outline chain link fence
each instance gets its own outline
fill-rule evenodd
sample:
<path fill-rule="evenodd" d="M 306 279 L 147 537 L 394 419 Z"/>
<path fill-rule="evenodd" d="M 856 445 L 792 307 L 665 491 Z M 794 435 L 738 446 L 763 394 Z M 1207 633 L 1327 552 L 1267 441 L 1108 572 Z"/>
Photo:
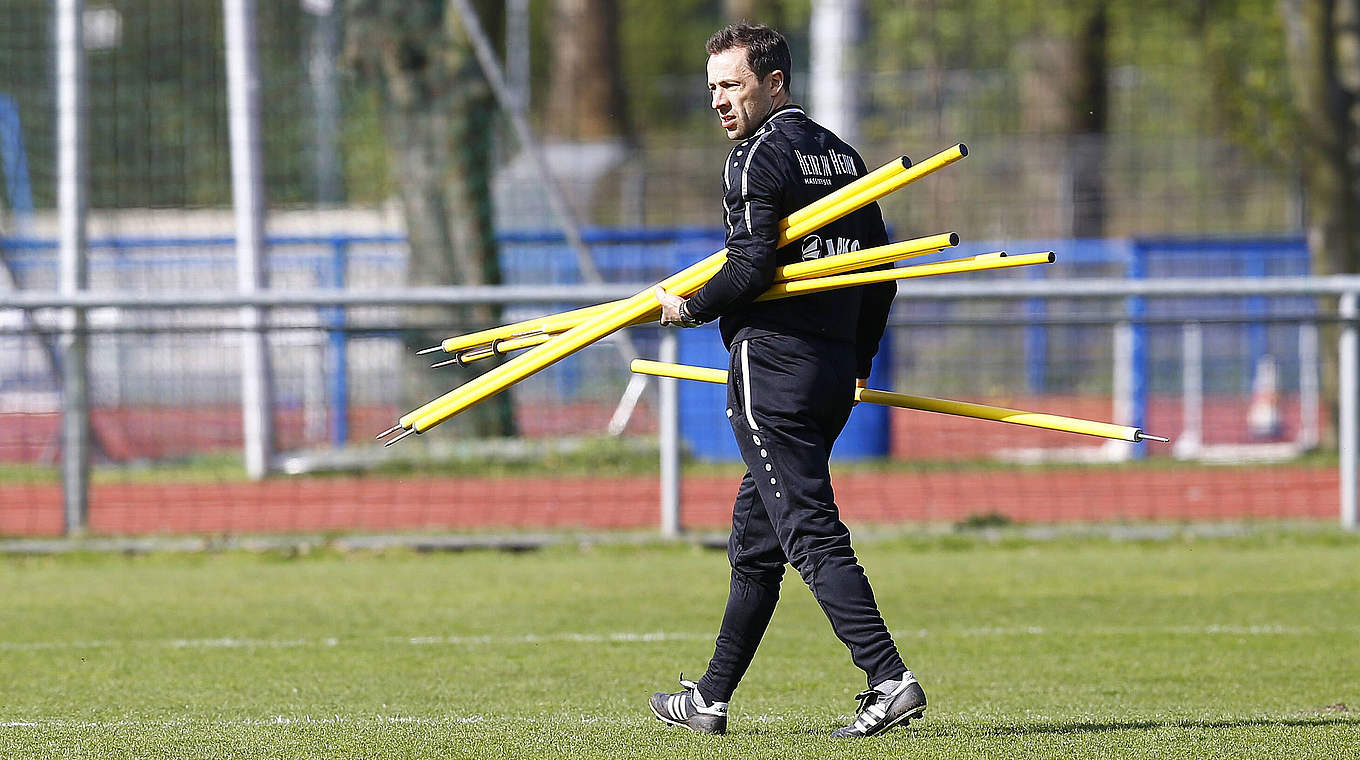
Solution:
<path fill-rule="evenodd" d="M 370 439 L 396 416 L 471 376 L 413 359 L 413 350 L 453 334 L 577 305 L 565 300 L 420 310 L 392 305 L 271 307 L 266 321 L 273 399 L 273 475 L 253 482 L 242 467 L 240 330 L 235 309 L 98 307 L 88 311 L 92 457 L 89 529 L 111 533 L 654 527 L 658 518 L 658 411 L 654 393 L 643 394 L 619 436 L 606 432 L 631 380 L 615 346 L 599 345 L 519 385 L 487 415 L 455 421 L 383 454 Z M 384 79 L 356 47 L 377 35 L 410 51 L 460 27 L 431 4 L 406 7 L 435 14 L 422 37 L 378 3 L 258 3 L 257 14 L 269 288 L 276 292 L 492 284 L 579 287 L 590 281 L 550 208 L 548 170 L 571 201 L 591 258 L 607 283 L 647 284 L 720 248 L 717 169 L 726 147 L 706 106 L 699 29 L 722 23 L 714 8 L 676 27 L 675 47 L 641 58 L 655 16 L 686 9 L 621 2 L 626 132 L 587 138 L 568 133 L 536 94 L 553 86 L 547 11 L 529 11 L 529 51 L 511 39 L 498 52 L 514 69 L 543 158 L 536 161 L 478 85 L 471 58 L 420 78 Z M 906 299 L 897 304 L 876 383 L 901 390 L 1134 424 L 1179 439 L 1178 447 L 1118 447 L 1005 426 L 895 410 L 851 430 L 836 477 L 848 518 L 864 521 L 1092 520 L 1335 517 L 1338 503 L 1332 321 L 1311 295 L 1095 299 L 1055 296 Z M 1215 121 L 1209 64 L 1188 32 L 1111 17 L 1100 125 L 1073 131 L 1070 108 L 1054 96 L 1051 49 L 1003 25 L 985 2 L 947 11 L 922 3 L 908 15 L 871 3 L 857 71 L 859 147 L 871 167 L 904 153 L 920 158 L 961 140 L 971 146 L 968 160 L 882 203 L 894 239 L 957 230 L 962 252 L 1055 250 L 1053 267 L 987 278 L 1001 295 L 1014 284 L 1088 278 L 1308 276 L 1297 168 L 1266 161 Z M 149 296 L 233 291 L 237 284 L 221 2 L 85 2 L 90 291 Z M 58 289 L 55 16 L 50 2 L 14 0 L 0 10 L 0 258 L 0 534 L 61 533 L 59 313 L 5 301 Z M 741 472 L 712 392 L 681 391 L 684 524 L 720 528 Z M 472 122 L 410 106 L 439 101 L 446 86 L 482 98 Z M 688 331 L 680 356 L 716 367 L 723 361 L 715 330 Z M 513 28 L 499 3 L 477 3 L 497 44 Z M 796 60 L 808 60 L 804 21 L 790 11 Z M 639 353 L 655 355 L 657 330 L 629 331 Z M 1001 30 L 974 46 L 958 27 Z M 809 74 L 795 65 L 795 96 Z M 426 87 L 404 102 L 402 86 Z M 458 251 L 491 251 L 479 261 Z"/>

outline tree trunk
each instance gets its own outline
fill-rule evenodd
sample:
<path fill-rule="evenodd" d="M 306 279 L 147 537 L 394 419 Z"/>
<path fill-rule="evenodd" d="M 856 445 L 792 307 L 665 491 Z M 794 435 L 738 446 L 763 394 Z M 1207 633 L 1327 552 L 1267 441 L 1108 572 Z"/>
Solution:
<path fill-rule="evenodd" d="M 1360 252 L 1357 248 L 1357 220 L 1356 123 L 1352 112 L 1356 106 L 1355 92 L 1342 81 L 1354 77 L 1354 72 L 1343 69 L 1344 58 L 1352 68 L 1356 65 L 1354 18 L 1346 27 L 1338 23 L 1356 10 L 1356 0 L 1284 0 L 1281 5 L 1285 15 L 1296 100 L 1303 127 L 1300 145 L 1307 206 L 1307 231 L 1314 273 L 1329 274 L 1360 271 Z"/>
<path fill-rule="evenodd" d="M 1301 124 L 1300 155 L 1306 206 L 1306 230 L 1313 273 L 1321 274 L 1360 272 L 1360 237 L 1357 217 L 1357 148 L 1356 96 L 1357 60 L 1357 0 L 1282 0 L 1280 7 L 1284 18 L 1292 79 Z M 1321 331 L 1322 393 L 1334 422 L 1339 408 L 1337 328 L 1330 324 Z M 1337 306 L 1332 298 L 1321 299 L 1320 311 L 1334 315 Z M 1324 434 L 1323 445 L 1336 445 L 1335 424 Z"/>
<path fill-rule="evenodd" d="M 735 23 L 743 21 L 766 25 L 782 32 L 784 28 L 785 19 L 780 3 L 775 0 L 723 0 L 723 18 L 730 23 Z"/>
<path fill-rule="evenodd" d="M 1108 126 L 1108 13 L 1104 4 L 1099 5 L 1082 21 L 1073 44 L 1077 63 L 1067 105 L 1070 141 L 1069 160 L 1069 174 L 1072 209 L 1070 235 L 1079 238 L 1096 238 L 1105 236 L 1107 214 L 1105 178 L 1105 161 Z"/>
<path fill-rule="evenodd" d="M 1108 14 L 1103 6 L 1095 7 L 1077 22 L 1069 35 L 1036 35 L 1019 48 L 1021 119 L 1025 133 L 1036 138 L 1037 150 L 1031 150 L 1021 159 L 1031 183 L 1038 183 L 1033 196 L 1040 198 L 1062 197 L 1067 213 L 1051 221 L 1053 234 L 1077 237 L 1102 237 L 1106 233 L 1107 205 L 1104 179 L 1108 116 Z"/>
<path fill-rule="evenodd" d="M 553 44 L 548 106 L 548 128 L 553 135 L 570 140 L 584 141 L 623 137 L 631 134 L 620 70 L 618 35 L 618 9 L 616 0 L 553 0 Z"/>
<path fill-rule="evenodd" d="M 382 102 L 382 118 L 405 219 L 410 252 L 407 283 L 416 286 L 497 284 L 500 280 L 489 187 L 490 183 L 494 103 L 465 37 L 441 0 L 351 0 L 347 9 L 347 62 L 376 87 Z M 472 370 L 429 369 L 427 358 L 415 356 L 415 351 L 438 343 L 442 338 L 500 322 L 500 309 L 490 306 L 454 308 L 432 307 L 407 309 L 404 319 L 413 328 L 403 331 L 406 353 L 402 368 L 403 404 L 412 409 L 473 378 Z M 511 396 L 503 394 L 462 414 L 476 436 L 514 434 Z M 497 14 L 503 3 L 491 0 L 474 3 L 482 14 Z"/>

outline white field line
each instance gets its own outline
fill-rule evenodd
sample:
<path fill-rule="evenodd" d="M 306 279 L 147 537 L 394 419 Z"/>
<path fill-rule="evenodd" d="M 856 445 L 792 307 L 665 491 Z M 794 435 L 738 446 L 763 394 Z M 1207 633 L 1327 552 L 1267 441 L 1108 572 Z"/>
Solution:
<path fill-rule="evenodd" d="M 0 651 L 30 651 L 141 647 L 179 649 L 233 649 L 328 648 L 349 645 L 363 645 L 375 642 L 416 646 L 501 646 L 555 643 L 581 644 L 652 643 L 679 641 L 712 641 L 714 633 L 674 632 L 657 631 L 600 633 L 566 632 L 511 636 L 495 635 L 447 635 L 341 639 L 337 637 L 282 639 L 227 637 L 184 639 L 37 641 L 0 641 Z M 1308 626 L 1213 624 L 1205 626 L 1096 627 L 1072 629 L 1047 628 L 1042 626 L 987 627 L 954 629 L 919 629 L 893 632 L 895 638 L 1009 637 L 1014 636 L 1112 636 L 1156 634 L 1194 636 L 1300 636 L 1335 633 L 1360 633 L 1360 626 L 1337 627 Z"/>
<path fill-rule="evenodd" d="M 387 637 L 376 639 L 342 639 L 335 637 L 308 639 L 272 639 L 225 637 L 193 639 L 127 640 L 42 641 L 24 642 L 0 641 L 0 651 L 89 649 L 123 647 L 141 647 L 187 649 L 315 648 L 337 647 L 343 644 L 362 644 L 377 641 L 387 644 L 404 644 L 416 646 L 440 645 L 451 646 L 538 644 L 547 643 L 650 643 L 689 640 L 712 640 L 713 634 L 674 632 L 630 632 L 596 633 L 565 632 L 546 634 L 529 634 L 514 636 L 470 635 Z"/>
<path fill-rule="evenodd" d="M 15 728 L 114 729 L 124 727 L 193 727 L 197 726 L 236 727 L 329 725 L 346 726 L 401 725 L 451 726 L 486 723 L 549 724 L 560 725 L 568 721 L 578 721 L 582 724 L 621 724 L 640 723 L 653 720 L 649 713 L 645 718 L 637 717 L 575 716 L 491 716 L 477 715 L 440 717 L 386 716 L 290 716 L 278 715 L 262 718 L 190 720 L 125 719 L 110 721 L 81 721 L 58 719 L 43 719 L 0 722 L 0 729 Z M 759 720 L 770 720 L 765 716 L 759 716 Z"/>
<path fill-rule="evenodd" d="M 184 719 L 175 720 L 126 718 L 112 721 L 81 721 L 65 719 L 16 720 L 0 722 L 0 728 L 75 729 L 114 729 L 124 727 L 153 727 L 185 728 L 198 726 L 227 727 L 298 726 L 316 725 L 355 726 L 394 725 L 451 726 L 487 723 L 492 725 L 513 724 L 527 724 L 560 726 L 566 723 L 628 725 L 651 724 L 656 720 L 644 710 L 633 716 L 565 715 L 477 715 L 430 717 L 398 716 L 290 716 L 278 715 L 262 718 L 225 719 L 217 718 L 200 720 Z M 804 720 L 799 716 L 735 713 L 741 721 L 768 724 Z M 850 715 L 841 715 L 840 719 L 852 719 Z"/>

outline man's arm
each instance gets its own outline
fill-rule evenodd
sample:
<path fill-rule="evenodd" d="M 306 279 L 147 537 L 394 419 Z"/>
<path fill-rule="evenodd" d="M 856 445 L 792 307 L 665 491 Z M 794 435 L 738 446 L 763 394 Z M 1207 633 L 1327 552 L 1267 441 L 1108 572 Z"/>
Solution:
<path fill-rule="evenodd" d="M 728 166 L 730 189 L 727 195 L 728 216 L 727 257 L 725 265 L 685 303 L 688 316 L 697 322 L 706 322 L 750 304 L 773 284 L 776 266 L 776 248 L 778 240 L 779 204 L 782 192 L 781 160 L 773 147 L 757 141 L 742 168 Z"/>

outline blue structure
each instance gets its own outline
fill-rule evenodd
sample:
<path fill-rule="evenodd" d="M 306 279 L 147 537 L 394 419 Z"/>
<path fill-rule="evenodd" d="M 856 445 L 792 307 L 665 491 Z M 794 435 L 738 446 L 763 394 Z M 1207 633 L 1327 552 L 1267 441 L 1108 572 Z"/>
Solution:
<path fill-rule="evenodd" d="M 34 211 L 30 181 L 18 109 L 14 99 L 0 92 L 0 169 L 3 175 L 6 197 L 20 232 L 26 232 Z"/>
<path fill-rule="evenodd" d="M 681 434 L 692 455 L 707 460 L 740 460 L 740 455 L 724 411 L 727 406 L 726 387 L 708 383 L 688 382 L 680 384 Z M 889 407 L 860 403 L 854 409 L 845 429 L 832 450 L 836 459 L 861 459 L 887 456 L 890 452 L 891 436 Z M 679 361 L 683 364 L 724 369 L 728 368 L 728 355 L 715 326 L 685 330 L 680 334 Z M 892 385 L 891 335 L 885 337 L 873 365 L 869 385 L 874 388 L 889 389 Z"/>
<path fill-rule="evenodd" d="M 129 237 L 92 238 L 87 242 L 92 280 L 111 277 L 120 286 L 130 273 L 140 269 L 233 273 L 236 265 L 234 254 L 235 238 L 231 236 L 171 237 Z M 353 259 L 352 249 L 359 246 L 398 249 L 407 244 L 403 235 L 335 235 L 321 236 L 271 236 L 266 239 L 271 275 L 303 271 L 312 273 L 316 287 L 346 288 Z M 327 333 L 326 365 L 329 437 L 336 446 L 348 441 L 349 381 L 346 316 L 345 308 L 327 307 L 320 310 Z M 14 237 L 0 239 L 0 250 L 20 283 L 56 282 L 56 240 Z M 399 283 L 405 256 L 391 251 L 357 257 L 359 262 L 389 267 L 393 272 L 393 284 Z M 317 251 L 300 253 L 289 251 L 300 248 Z"/>
<path fill-rule="evenodd" d="M 1301 276 L 1310 273 L 1308 247 L 1302 236 L 1245 238 L 1160 238 L 1041 240 L 1017 241 L 1010 249 L 1018 251 L 1055 250 L 1058 254 L 1058 267 L 1034 267 L 1026 273 L 1032 279 L 1098 277 L 1122 277 L 1131 279 L 1208 276 L 1238 277 Z M 1227 297 L 1216 299 L 1189 298 L 1148 298 L 1135 296 L 1124 299 L 1122 318 L 1130 323 L 1129 425 L 1146 428 L 1149 396 L 1157 387 L 1168 391 L 1180 382 L 1179 372 L 1164 370 L 1163 365 L 1178 366 L 1180 351 L 1178 326 L 1154 324 L 1159 320 L 1185 315 L 1200 319 L 1254 317 L 1264 321 L 1239 325 L 1210 325 L 1212 339 L 1222 346 L 1237 341 L 1245 330 L 1246 348 L 1238 366 L 1209 376 L 1248 378 L 1264 355 L 1273 354 L 1283 366 L 1298 362 L 1288 349 L 1291 337 L 1268 326 L 1265 320 L 1280 315 L 1312 316 L 1316 306 L 1311 298 Z M 1043 299 L 1027 299 L 1024 304 L 1025 332 L 1025 375 L 1030 393 L 1041 393 L 1049 389 L 1049 328 L 1040 324 L 1049 314 L 1050 305 Z M 968 252 L 981 252 L 1001 245 L 970 246 Z M 1144 457 L 1145 447 L 1132 448 L 1134 458 Z"/>

